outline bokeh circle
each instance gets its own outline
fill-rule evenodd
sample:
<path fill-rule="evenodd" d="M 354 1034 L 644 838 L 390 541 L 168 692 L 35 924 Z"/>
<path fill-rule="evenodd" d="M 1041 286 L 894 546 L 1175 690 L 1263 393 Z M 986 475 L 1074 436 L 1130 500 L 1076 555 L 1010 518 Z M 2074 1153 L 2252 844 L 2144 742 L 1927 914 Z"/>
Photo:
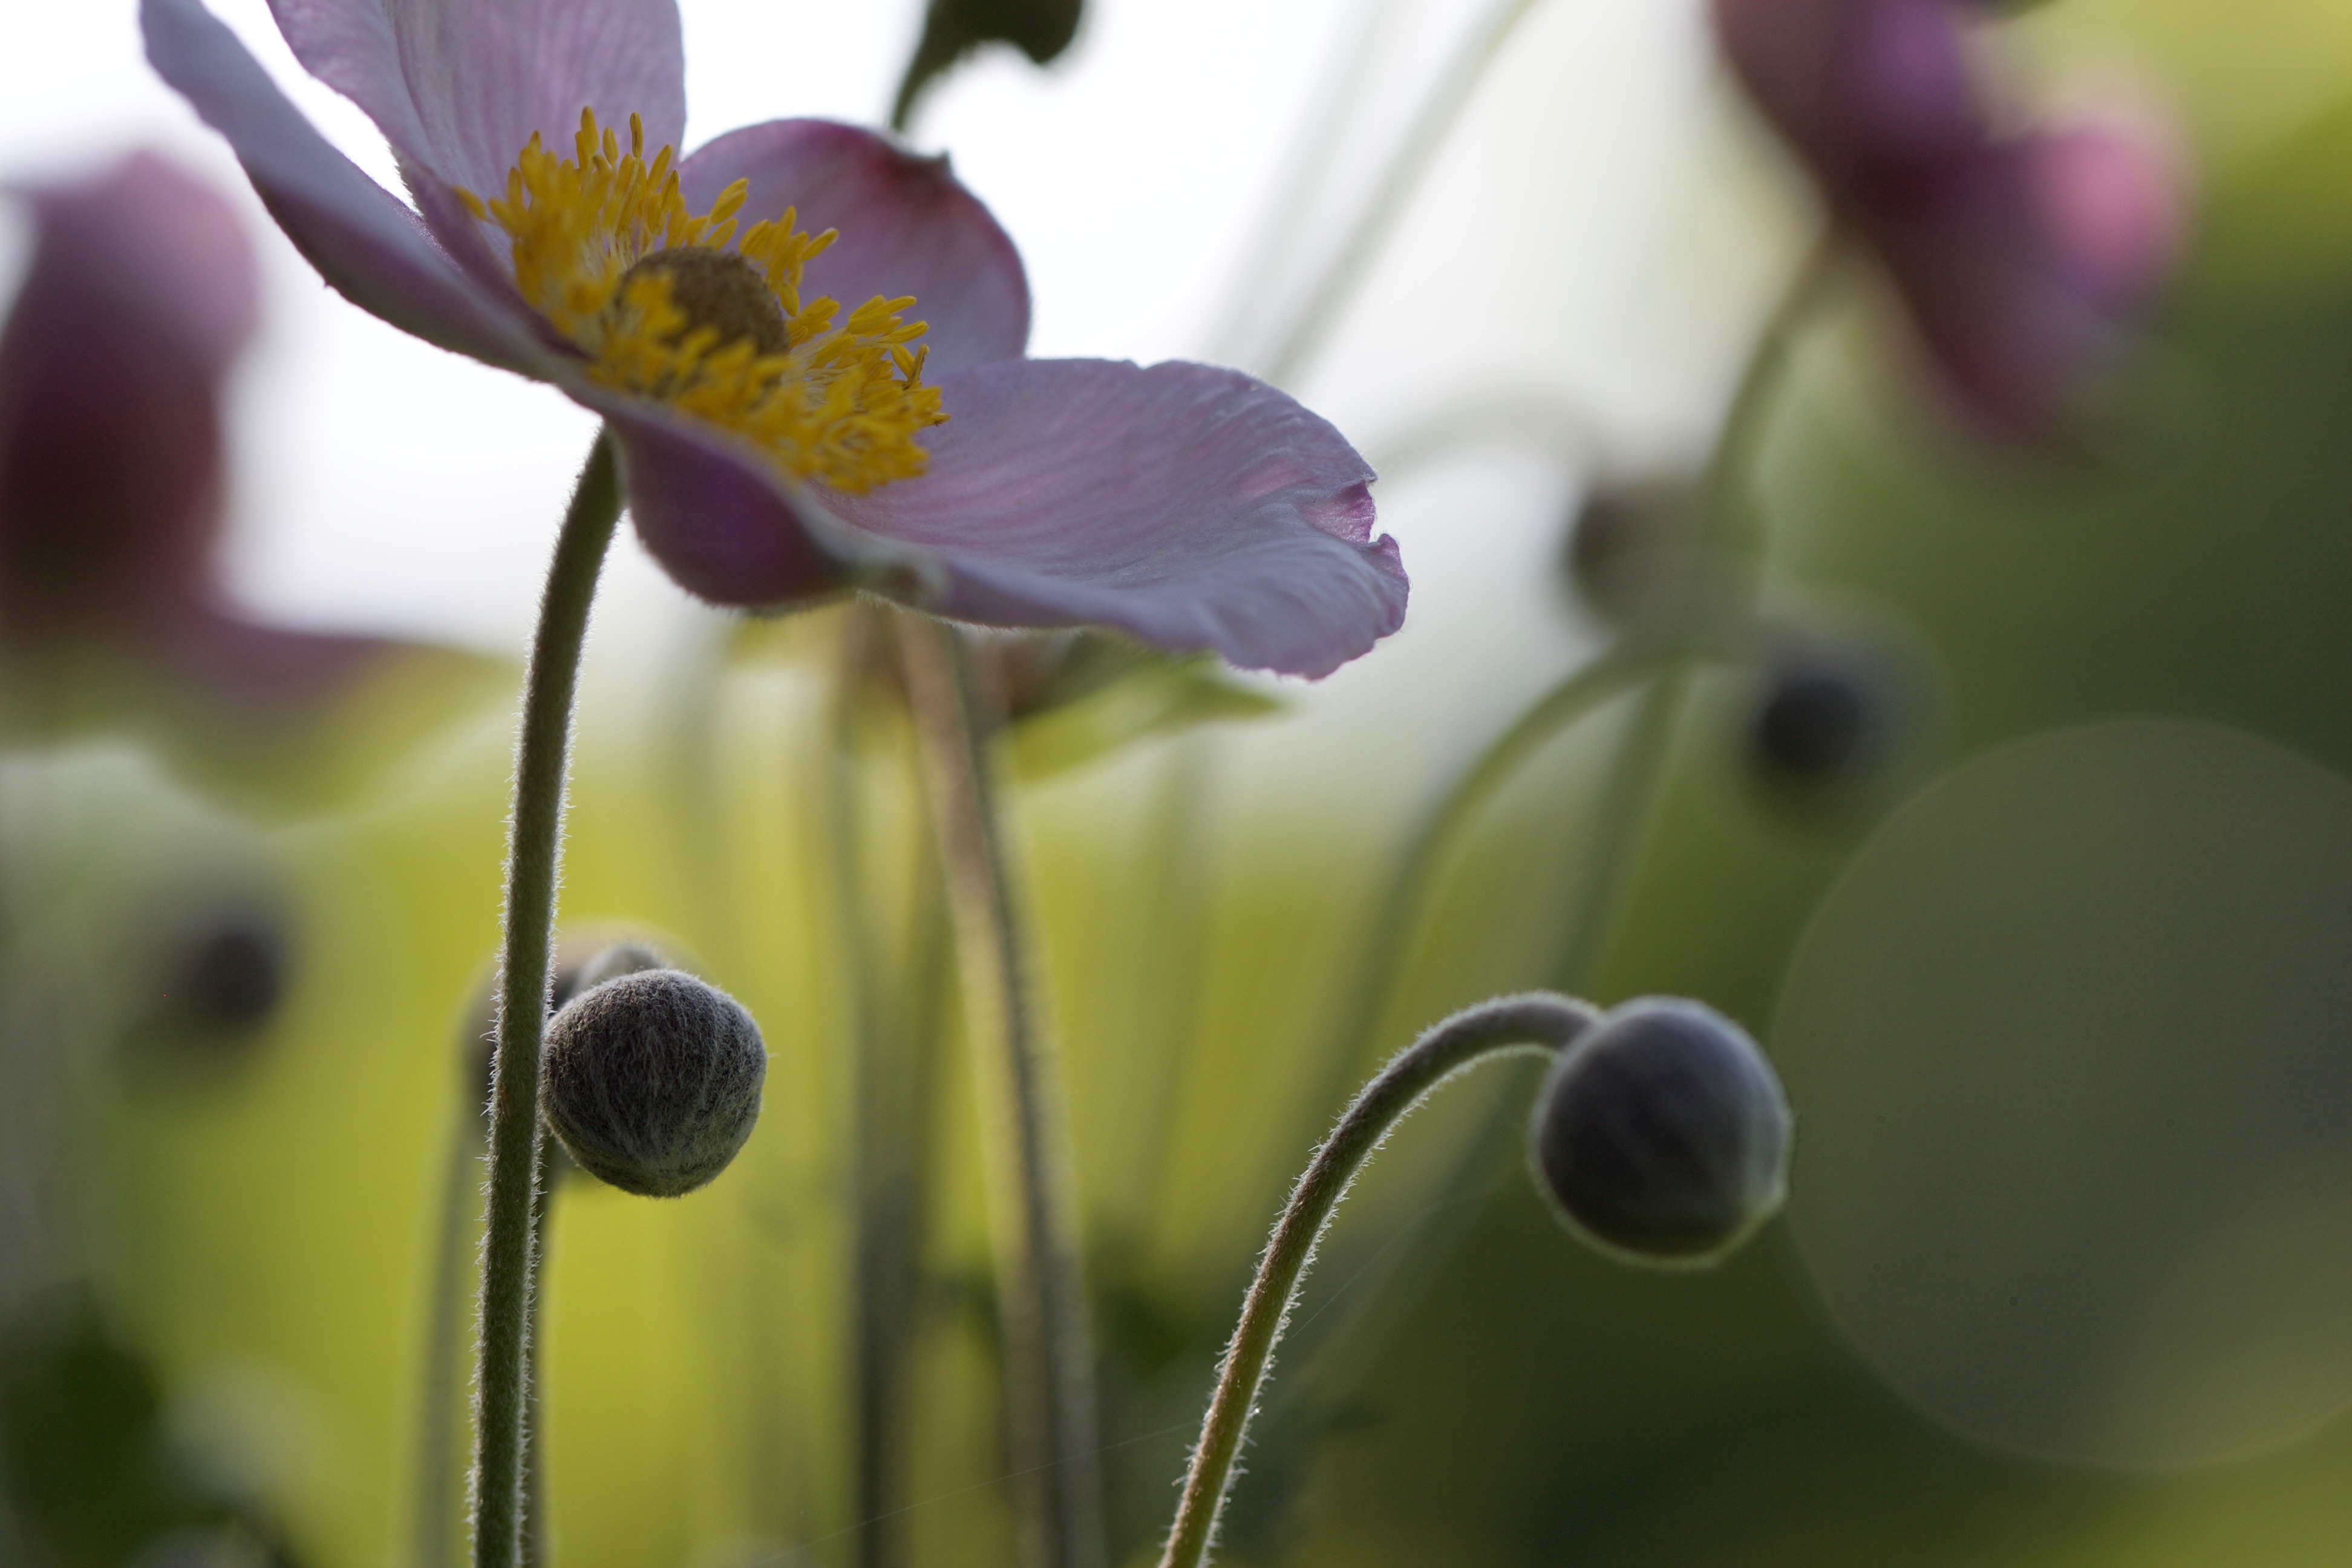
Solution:
<path fill-rule="evenodd" d="M 1932 782 L 1883 824 L 1823 902 L 1791 963 L 1772 1036 L 1801 1129 L 1790 1215 L 1798 1245 L 1832 1316 L 1859 1352 L 1916 1405 L 1964 1436 L 2035 1456 L 2111 1466 L 2168 1467 L 2231 1458 L 2305 1433 L 2352 1404 L 2352 783 L 2303 757 L 2243 733 L 2196 722 L 2132 719 L 2045 734 L 1990 752 Z"/>

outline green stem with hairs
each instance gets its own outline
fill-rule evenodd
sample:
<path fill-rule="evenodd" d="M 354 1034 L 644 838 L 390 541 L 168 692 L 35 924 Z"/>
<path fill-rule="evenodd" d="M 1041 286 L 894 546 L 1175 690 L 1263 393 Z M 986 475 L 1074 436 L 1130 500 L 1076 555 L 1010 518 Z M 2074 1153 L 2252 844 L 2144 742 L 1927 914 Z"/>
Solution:
<path fill-rule="evenodd" d="M 526 678 L 509 843 L 489 1140 L 489 1172 L 477 1348 L 471 1529 L 475 1568 L 518 1568 L 521 1552 L 524 1457 L 540 1130 L 536 1093 L 550 984 L 551 952 L 572 710 L 580 661 L 597 581 L 621 512 L 617 459 L 609 432 L 602 432 L 591 450 L 562 525 L 547 579 Z"/>
<path fill-rule="evenodd" d="M 994 1131 L 990 1155 L 1007 1391 L 1026 1552 L 1037 1568 L 1102 1568 L 1106 1558 L 1095 1389 L 1066 1110 L 1058 1067 L 1035 1005 L 1027 929 L 1019 909 L 999 805 L 993 703 L 983 709 L 964 641 L 953 626 L 908 615 L 899 620 L 902 655 L 931 795 L 985 1125 Z"/>
<path fill-rule="evenodd" d="M 1312 1158 L 1273 1230 L 1225 1354 L 1159 1568 L 1199 1568 L 1207 1559 L 1236 1459 L 1271 1360 L 1320 1237 L 1358 1173 L 1399 1121 L 1444 1080 L 1478 1061 L 1507 1051 L 1559 1051 L 1595 1022 L 1596 1011 L 1580 1001 L 1545 992 L 1493 999 L 1465 1010 L 1433 1026 L 1395 1058 L 1358 1096 Z"/>

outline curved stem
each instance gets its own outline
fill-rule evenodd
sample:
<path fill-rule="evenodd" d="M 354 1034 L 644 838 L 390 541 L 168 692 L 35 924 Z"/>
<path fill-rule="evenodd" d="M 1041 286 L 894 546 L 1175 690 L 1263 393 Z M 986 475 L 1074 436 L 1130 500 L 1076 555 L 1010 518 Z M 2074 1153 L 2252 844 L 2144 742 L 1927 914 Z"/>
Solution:
<path fill-rule="evenodd" d="M 991 1159 L 1001 1173 L 993 1183 L 1008 1395 L 1029 1552 L 1040 1568 L 1099 1568 L 1105 1560 L 1091 1339 L 1087 1319 L 1064 1100 L 1058 1070 L 1034 1007 L 1026 931 L 1019 913 L 997 801 L 992 722 L 978 709 L 968 653 L 953 627 L 908 615 L 898 621 L 909 695 L 922 742 L 967 1005 L 964 1014 L 988 1126 L 1002 1130 Z"/>
<path fill-rule="evenodd" d="M 1483 749 L 1422 813 L 1381 892 L 1338 1026 L 1323 1049 L 1331 1081 L 1318 1103 L 1334 1102 L 1363 1061 L 1366 1047 L 1402 975 L 1416 920 L 1451 852 L 1490 799 L 1529 757 L 1565 728 L 1613 700 L 1677 651 L 1675 645 L 1628 639 L 1565 676 Z"/>
<path fill-rule="evenodd" d="M 1221 1367 L 1219 1379 L 1194 1452 L 1160 1568 L 1197 1568 L 1206 1558 L 1239 1448 L 1278 1340 L 1321 1235 L 1358 1173 L 1399 1121 L 1444 1080 L 1482 1058 L 1503 1052 L 1563 1048 L 1592 1024 L 1598 1015 L 1586 1004 L 1553 994 L 1535 993 L 1490 1000 L 1462 1011 L 1432 1027 L 1399 1055 L 1362 1090 L 1314 1155 L 1273 1231 Z"/>
<path fill-rule="evenodd" d="M 1264 378 L 1279 385 L 1310 359 L 1370 271 L 1381 246 L 1403 214 L 1462 113 L 1513 31 L 1535 5 L 1536 0 L 1494 0 L 1432 89 L 1330 264 L 1267 361 Z"/>
<path fill-rule="evenodd" d="M 1773 403 L 1801 333 L 1836 272 L 1840 247 L 1835 231 L 1824 231 L 1796 270 L 1761 327 L 1731 399 L 1704 479 L 1701 520 L 1695 545 L 1695 558 L 1722 574 L 1719 615 L 1727 620 L 1751 613 L 1762 568 L 1761 521 L 1746 494 Z M 1656 783 L 1664 772 L 1696 670 L 1686 658 L 1666 670 L 1643 700 L 1610 780 L 1594 837 L 1599 857 L 1587 877 L 1580 911 L 1554 976 L 1555 984 L 1578 988 L 1588 985 L 1605 952 L 1658 809 Z"/>
<path fill-rule="evenodd" d="M 551 564 L 526 678 L 509 846 L 498 1030 L 494 1058 L 488 1183 L 476 1372 L 476 1429 L 471 1521 L 475 1568 L 516 1568 L 520 1552 L 523 1441 L 539 1129 L 536 1096 L 549 988 L 551 938 L 572 712 L 580 658 L 598 576 L 618 520 L 620 501 L 616 459 L 609 434 L 600 433 L 580 477 Z"/>

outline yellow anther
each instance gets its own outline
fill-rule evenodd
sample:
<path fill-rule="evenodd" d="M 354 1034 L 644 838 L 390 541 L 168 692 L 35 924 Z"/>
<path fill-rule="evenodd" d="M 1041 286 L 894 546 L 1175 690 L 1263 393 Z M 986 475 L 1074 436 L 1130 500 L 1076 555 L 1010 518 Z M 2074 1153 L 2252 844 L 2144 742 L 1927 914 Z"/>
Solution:
<path fill-rule="evenodd" d="M 668 145 L 646 163 L 642 118 L 631 114 L 628 151 L 584 109 L 570 162 L 555 158 L 534 132 L 508 175 L 503 198 L 486 202 L 467 190 L 456 193 L 471 215 L 495 221 L 510 237 L 516 285 L 525 299 L 586 355 L 592 378 L 664 402 L 738 435 L 786 473 L 854 492 L 924 472 L 927 457 L 915 437 L 945 419 L 938 390 L 920 384 L 926 351 L 906 347 L 927 330 L 904 317 L 915 300 L 873 297 L 836 329 L 839 303 L 824 296 L 803 301 L 800 291 L 804 265 L 833 245 L 835 230 L 812 237 L 796 229 L 796 208 L 737 233 L 749 184 L 738 179 L 701 215 L 687 207 Z M 630 269 L 656 252 L 688 248 L 730 254 L 773 294 L 784 325 L 782 352 L 773 352 L 710 320 L 696 320 L 673 294 L 672 268 Z"/>

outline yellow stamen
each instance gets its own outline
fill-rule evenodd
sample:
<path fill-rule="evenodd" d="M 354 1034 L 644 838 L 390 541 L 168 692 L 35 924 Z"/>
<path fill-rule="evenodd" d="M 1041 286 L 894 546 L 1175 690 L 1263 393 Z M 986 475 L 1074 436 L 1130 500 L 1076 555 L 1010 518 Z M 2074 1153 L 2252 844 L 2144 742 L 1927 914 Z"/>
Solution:
<path fill-rule="evenodd" d="M 516 285 L 526 300 L 587 355 L 593 380 L 667 403 L 754 443 L 782 472 L 856 493 L 924 471 L 927 456 L 915 436 L 946 419 L 937 389 L 922 384 L 924 322 L 904 319 L 914 300 L 875 297 L 834 327 L 841 307 L 831 298 L 800 299 L 804 265 L 834 243 L 835 230 L 813 237 L 795 228 L 795 208 L 737 231 L 749 187 L 737 180 L 702 215 L 690 212 L 681 195 L 670 146 L 646 163 L 642 120 L 630 116 L 628 151 L 584 109 L 572 159 L 560 159 L 533 134 L 499 196 L 487 201 L 464 188 L 455 194 L 478 220 L 493 221 L 510 237 Z M 728 253 L 729 247 L 774 295 L 785 322 L 785 352 L 762 353 L 749 337 L 722 342 L 720 331 L 678 307 L 668 271 L 659 266 L 628 276 L 637 263 L 659 251 L 691 247 Z"/>

